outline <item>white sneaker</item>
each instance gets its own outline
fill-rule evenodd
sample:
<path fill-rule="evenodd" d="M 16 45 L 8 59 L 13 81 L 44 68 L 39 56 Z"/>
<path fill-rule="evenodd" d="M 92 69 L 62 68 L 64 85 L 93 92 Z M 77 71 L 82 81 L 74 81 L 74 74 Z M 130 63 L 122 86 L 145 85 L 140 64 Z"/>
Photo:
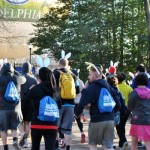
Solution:
<path fill-rule="evenodd" d="M 17 141 L 13 141 L 13 145 L 15 149 L 16 150 L 21 150 L 21 149 Z"/>
<path fill-rule="evenodd" d="M 24 145 L 23 144 L 23 148 L 29 148 L 30 146 L 30 145 L 27 140 L 26 138 Z"/>
<path fill-rule="evenodd" d="M 27 135 L 28 134 L 24 133 L 20 140 L 19 145 L 22 146 L 25 144 L 25 140 L 27 139 Z"/>
<path fill-rule="evenodd" d="M 117 150 L 127 150 L 127 149 L 129 145 L 128 146 L 128 142 L 125 142 L 123 145 L 123 147 L 119 147 L 119 149 Z"/>

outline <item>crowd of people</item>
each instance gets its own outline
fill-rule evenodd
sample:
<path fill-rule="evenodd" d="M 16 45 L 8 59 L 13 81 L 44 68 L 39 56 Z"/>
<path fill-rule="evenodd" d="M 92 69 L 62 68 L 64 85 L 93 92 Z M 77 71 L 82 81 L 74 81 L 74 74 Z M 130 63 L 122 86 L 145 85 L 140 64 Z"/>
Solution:
<path fill-rule="evenodd" d="M 29 135 L 31 134 L 31 150 L 40 150 L 40 143 L 43 136 L 44 138 L 45 150 L 59 150 L 59 148 L 64 148 L 67 150 L 71 150 L 72 138 L 72 130 L 73 122 L 76 120 L 81 136 L 81 143 L 85 143 L 84 127 L 81 118 L 85 120 L 83 112 L 85 107 L 88 107 L 90 119 L 88 131 L 88 141 L 90 150 L 97 150 L 97 145 L 101 145 L 103 150 L 111 150 L 116 149 L 113 142 L 114 136 L 114 129 L 116 129 L 119 140 L 118 147 L 119 150 L 125 150 L 129 145 L 125 130 L 127 120 L 130 119 L 131 121 L 130 135 L 132 140 L 131 145 L 131 150 L 137 150 L 139 145 L 144 142 L 146 150 L 150 150 L 150 78 L 143 65 L 141 63 L 136 69 L 136 73 L 131 85 L 126 82 L 126 77 L 125 73 L 116 71 L 116 69 L 112 70 L 104 75 L 103 68 L 101 65 L 89 63 L 88 65 L 89 73 L 85 84 L 79 77 L 79 71 L 75 69 L 70 69 L 68 58 L 61 58 L 58 64 L 58 68 L 53 71 L 47 67 L 41 67 L 36 78 L 32 73 L 31 64 L 27 62 L 24 63 L 22 67 L 22 73 L 17 72 L 10 63 L 4 63 L 0 72 L 0 131 L 3 144 L 4 150 L 9 150 L 8 139 L 8 130 L 11 130 L 12 134 L 14 148 L 17 150 L 30 147 L 28 140 Z M 13 101 L 8 100 L 6 96 L 7 92 L 15 98 L 17 94 L 12 91 L 9 93 L 9 90 L 13 87 L 8 87 L 10 82 L 13 82 L 17 90 L 19 97 Z M 107 104 L 113 108 L 102 112 L 100 105 L 102 104 L 102 99 L 107 99 Z M 43 115 L 51 120 L 41 120 L 41 107 L 43 110 Z M 44 97 L 50 97 L 53 102 L 53 104 Z M 107 94 L 101 94 L 103 90 L 107 91 Z M 18 140 L 18 129 L 20 133 L 20 140 Z M 55 115 L 58 109 L 60 115 Z M 106 105 L 103 105 L 103 109 L 105 109 Z"/>

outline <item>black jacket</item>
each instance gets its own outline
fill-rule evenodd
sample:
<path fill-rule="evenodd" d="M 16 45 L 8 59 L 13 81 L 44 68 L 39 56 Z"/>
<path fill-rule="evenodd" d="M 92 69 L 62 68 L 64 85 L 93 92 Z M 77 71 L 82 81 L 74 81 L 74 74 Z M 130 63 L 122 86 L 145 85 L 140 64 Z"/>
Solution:
<path fill-rule="evenodd" d="M 57 121 L 53 122 L 41 121 L 36 117 L 39 115 L 39 108 L 40 100 L 45 96 L 49 96 L 53 98 L 53 92 L 52 87 L 51 87 L 49 82 L 45 83 L 47 82 L 42 82 L 32 88 L 28 92 L 24 97 L 22 102 L 23 102 L 24 107 L 28 107 L 28 103 L 31 102 L 32 102 L 33 106 L 33 111 L 31 119 L 31 127 L 32 129 L 32 125 L 53 125 L 57 126 Z M 61 107 L 61 103 L 60 99 L 56 99 L 56 101 L 58 105 L 59 109 Z"/>
<path fill-rule="evenodd" d="M 127 115 L 128 114 L 128 110 L 125 104 L 125 100 L 122 94 L 117 87 L 112 87 L 115 91 L 116 95 L 120 98 L 119 99 L 121 105 L 120 114 L 123 115 Z"/>
<path fill-rule="evenodd" d="M 32 85 L 37 85 L 37 81 L 35 77 L 31 74 L 31 64 L 26 62 L 26 63 L 23 64 L 22 69 L 22 75 L 26 78 L 26 82 L 21 86 L 21 98 L 22 100 L 24 95 Z"/>
<path fill-rule="evenodd" d="M 80 101 L 80 102 L 75 113 L 75 114 L 77 117 L 81 115 L 85 106 L 88 104 L 91 104 L 90 109 L 90 116 L 91 122 L 98 122 L 105 121 L 114 120 L 114 112 L 106 113 L 100 113 L 98 106 L 99 95 L 100 93 L 101 88 L 105 88 L 110 92 L 114 99 L 116 103 L 115 109 L 114 110 L 116 111 L 120 109 L 120 104 L 118 96 L 116 95 L 114 91 L 105 80 L 101 79 L 99 79 L 90 84 L 87 88 L 82 91 L 82 95 Z"/>

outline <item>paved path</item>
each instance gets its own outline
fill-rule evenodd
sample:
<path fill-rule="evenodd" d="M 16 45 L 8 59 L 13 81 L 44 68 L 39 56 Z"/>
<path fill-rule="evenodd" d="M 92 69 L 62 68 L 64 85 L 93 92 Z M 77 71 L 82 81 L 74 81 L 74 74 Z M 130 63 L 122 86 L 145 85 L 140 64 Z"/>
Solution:
<path fill-rule="evenodd" d="M 73 127 L 73 137 L 72 146 L 72 150 L 89 150 L 88 146 L 88 142 L 87 133 L 88 129 L 89 117 L 87 111 L 85 111 L 85 115 L 87 119 L 87 120 L 84 124 L 84 130 L 86 137 L 86 142 L 83 144 L 80 143 L 80 133 L 78 128 L 76 122 L 74 122 Z M 129 133 L 130 123 L 128 122 L 126 126 L 126 133 L 129 144 L 130 146 L 131 142 L 131 136 L 130 138 Z M 14 148 L 12 146 L 12 139 L 9 135 L 9 148 L 10 150 L 14 150 Z M 42 138 L 41 146 L 41 150 L 45 150 L 44 145 L 43 139 Z M 0 150 L 3 150 L 2 141 L 0 137 Z M 116 139 L 114 139 L 114 145 L 116 145 L 117 147 L 118 143 L 118 138 Z M 32 148 L 25 148 L 27 149 L 23 149 L 25 150 L 29 150 Z M 98 148 L 98 150 L 100 150 L 101 149 L 99 145 Z M 29 137 L 29 141 L 31 144 L 31 140 Z M 130 147 L 127 149 L 130 150 Z M 64 150 L 66 149 L 62 149 L 60 150 Z"/>

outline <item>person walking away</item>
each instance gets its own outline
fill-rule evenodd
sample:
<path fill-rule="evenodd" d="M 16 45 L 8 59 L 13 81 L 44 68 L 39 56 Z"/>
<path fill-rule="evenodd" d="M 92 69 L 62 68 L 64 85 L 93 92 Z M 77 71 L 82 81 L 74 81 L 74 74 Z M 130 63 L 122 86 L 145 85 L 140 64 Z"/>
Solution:
<path fill-rule="evenodd" d="M 143 141 L 144 141 L 145 145 L 147 150 L 150 150 L 150 89 L 146 86 L 148 86 L 148 78 L 146 73 L 139 73 L 135 78 L 135 83 L 137 86 L 131 93 L 129 97 L 128 106 L 128 107 L 131 112 L 131 121 L 130 134 L 132 138 L 131 146 L 131 150 L 137 150 L 138 148 L 138 140 Z"/>
<path fill-rule="evenodd" d="M 79 103 L 81 95 L 82 90 L 84 89 L 84 85 L 83 81 L 79 78 L 79 72 L 76 70 L 72 70 L 72 71 L 76 76 L 79 83 L 80 91 L 80 93 L 76 95 L 74 102 L 75 102 L 75 107 L 74 111 L 76 111 L 76 109 Z M 75 117 L 76 122 L 77 122 L 78 127 L 81 133 L 81 139 L 80 143 L 85 143 L 85 135 L 83 129 L 83 123 L 81 121 L 81 117 L 84 118 L 83 117 L 85 118 L 83 121 L 86 121 L 86 119 L 84 115 L 83 113 L 82 116 L 80 117 L 78 118 Z"/>
<path fill-rule="evenodd" d="M 99 67 L 95 66 L 95 65 L 90 63 L 89 68 L 88 66 L 89 70 L 88 82 L 90 83 L 88 87 L 82 91 L 82 95 L 78 106 L 76 110 L 75 115 L 77 118 L 82 114 L 83 110 L 86 105 L 89 105 L 90 113 L 89 111 L 90 116 L 90 120 L 88 132 L 89 144 L 90 150 L 97 150 L 97 145 L 102 145 L 102 149 L 105 150 L 113 150 L 113 142 L 114 122 L 114 111 L 112 110 L 108 112 L 100 112 L 102 111 L 99 107 L 99 102 L 103 101 L 101 100 L 103 99 L 99 99 L 100 93 L 104 87 L 105 89 L 105 90 L 109 91 L 109 101 L 111 98 L 110 99 L 110 94 L 112 95 L 115 101 L 116 105 L 114 109 L 117 111 L 120 109 L 120 103 L 118 98 L 114 91 L 109 85 L 106 80 L 102 79 L 102 69 Z"/>
<path fill-rule="evenodd" d="M 119 72 L 117 73 L 118 85 L 117 86 L 120 91 L 125 99 L 125 103 L 126 107 L 128 103 L 128 98 L 130 94 L 133 90 L 131 86 L 129 86 L 126 82 L 126 76 L 124 72 Z"/>
<path fill-rule="evenodd" d="M 24 94 L 24 97 L 22 101 L 24 106 L 24 108 L 28 107 L 28 103 L 32 102 L 34 107 L 32 107 L 33 110 L 31 115 L 31 134 L 32 146 L 31 150 L 40 150 L 40 146 L 41 138 L 44 137 L 45 145 L 45 150 L 54 150 L 55 148 L 55 144 L 57 132 L 57 118 L 56 118 L 52 120 L 51 118 L 49 120 L 50 115 L 52 117 L 55 117 L 56 113 L 55 111 L 58 105 L 58 108 L 62 107 L 61 106 L 61 102 L 59 98 L 55 99 L 54 95 L 56 91 L 55 79 L 51 70 L 45 67 L 43 67 L 39 69 L 39 75 L 40 83 L 29 89 L 29 90 L 25 96 Z M 54 102 L 54 99 L 56 104 L 57 102 L 57 106 L 55 105 L 51 105 L 50 106 L 51 102 L 49 102 L 47 98 L 45 100 L 45 97 L 48 97 L 53 99 Z M 40 117 L 43 113 L 44 115 L 44 116 Z M 55 112 L 53 115 L 50 113 Z M 41 107 L 43 107 L 43 110 L 41 110 Z M 45 119 L 45 116 L 47 118 L 49 119 Z M 52 110 L 50 109 L 53 108 Z M 44 105 L 43 103 L 44 101 Z"/>
<path fill-rule="evenodd" d="M 147 86 L 150 90 L 150 76 L 148 72 L 146 70 L 145 66 L 142 64 L 141 64 L 137 66 L 135 70 L 136 70 L 135 78 L 136 77 L 139 73 L 146 73 L 146 74 L 148 78 L 148 85 Z M 134 78 L 133 78 L 131 86 L 133 89 L 137 88 L 137 85 Z M 138 141 L 138 148 L 144 148 L 145 147 L 143 143 L 140 141 Z"/>
<path fill-rule="evenodd" d="M 116 126 L 117 133 L 119 137 L 119 150 L 126 150 L 128 146 L 128 143 L 126 137 L 125 131 L 125 127 L 128 117 L 128 113 L 129 115 L 127 107 L 125 104 L 125 100 L 123 96 L 122 95 L 122 94 L 117 87 L 118 83 L 118 79 L 116 74 L 110 74 L 108 75 L 107 76 L 107 81 L 109 85 L 113 88 L 116 93 L 116 94 L 119 98 L 119 100 L 121 104 L 120 115 L 120 122 L 117 123 Z"/>
<path fill-rule="evenodd" d="M 54 74 L 56 81 L 58 89 L 59 87 L 60 89 L 60 95 L 62 103 L 62 107 L 60 110 L 60 117 L 58 122 L 59 130 L 59 134 L 61 137 L 59 138 L 64 138 L 66 143 L 66 150 L 70 150 L 72 141 L 72 127 L 74 119 L 74 108 L 75 104 L 74 103 L 74 99 L 79 92 L 79 85 L 75 76 L 68 68 L 69 64 L 69 61 L 65 58 L 61 58 L 59 61 L 59 69 L 54 70 Z M 63 143 L 63 147 L 65 147 L 64 145 Z M 65 78 L 65 82 L 64 80 Z"/>
<path fill-rule="evenodd" d="M 20 150 L 20 147 L 18 143 L 18 138 L 17 129 L 19 125 L 23 120 L 21 109 L 20 94 L 21 89 L 21 85 L 25 83 L 26 81 L 25 77 L 23 77 L 20 73 L 16 72 L 10 63 L 5 63 L 2 68 L 1 70 L 0 83 L 0 123 L 0 129 L 2 141 L 4 148 L 4 150 L 8 150 L 9 149 L 8 145 L 8 141 L 7 137 L 8 137 L 7 131 L 10 130 L 11 130 L 13 139 L 13 145 L 16 150 Z"/>
<path fill-rule="evenodd" d="M 20 146 L 24 148 L 26 148 L 30 147 L 30 145 L 27 140 L 28 134 L 29 136 L 30 129 L 30 125 L 32 109 L 31 104 L 29 103 L 27 109 L 24 108 L 23 103 L 21 103 L 21 108 L 23 116 L 23 122 L 20 124 L 19 129 L 21 133 L 21 139 L 19 143 Z M 32 74 L 32 67 L 30 63 L 29 62 L 25 62 L 22 66 L 22 75 L 26 78 L 26 82 L 21 86 L 21 100 L 22 100 L 24 96 L 28 91 L 31 86 L 36 85 L 37 85 L 37 81 L 35 77 Z"/>
<path fill-rule="evenodd" d="M 135 77 L 140 73 L 146 73 L 146 74 L 148 78 L 148 85 L 147 86 L 150 90 L 150 76 L 148 72 L 146 72 L 146 69 L 144 65 L 142 64 L 141 64 L 137 66 L 135 70 L 136 70 L 136 72 Z M 133 78 L 131 86 L 133 89 L 137 88 L 137 86 L 134 78 Z"/>

